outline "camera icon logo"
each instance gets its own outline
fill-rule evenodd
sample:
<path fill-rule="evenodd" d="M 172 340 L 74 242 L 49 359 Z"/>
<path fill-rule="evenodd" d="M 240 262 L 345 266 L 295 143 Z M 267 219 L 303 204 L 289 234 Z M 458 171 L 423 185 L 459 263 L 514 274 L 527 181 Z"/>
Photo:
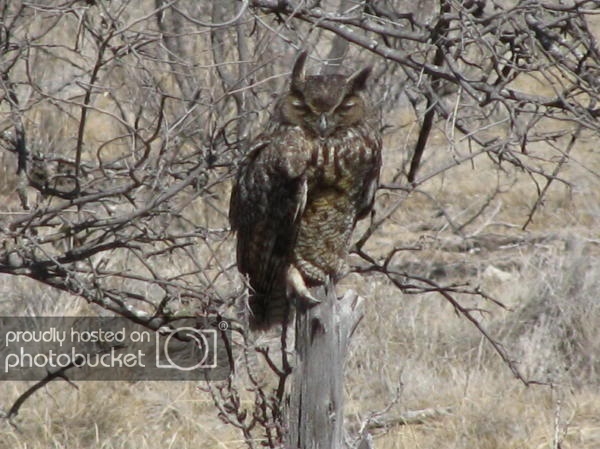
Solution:
<path fill-rule="evenodd" d="M 174 369 L 182 371 L 190 371 L 198 369 L 208 369 L 217 367 L 217 332 L 213 329 L 199 329 L 187 326 L 172 329 L 168 328 L 165 333 L 156 332 L 156 367 L 166 369 Z"/>

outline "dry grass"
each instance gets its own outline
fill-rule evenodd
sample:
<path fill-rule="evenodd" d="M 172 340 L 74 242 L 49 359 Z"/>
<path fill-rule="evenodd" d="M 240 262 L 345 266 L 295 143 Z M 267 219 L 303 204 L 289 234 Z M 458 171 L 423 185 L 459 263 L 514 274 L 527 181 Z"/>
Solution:
<path fill-rule="evenodd" d="M 487 163 L 458 167 L 423 187 L 424 194 L 406 197 L 394 221 L 382 232 L 384 239 L 371 245 L 373 251 L 389 249 L 392 241 L 421 249 L 403 252 L 394 260 L 397 268 L 432 277 L 442 284 L 457 282 L 480 287 L 507 306 L 507 311 L 464 296 L 460 301 L 485 307 L 490 313 L 481 316 L 482 322 L 506 347 L 528 379 L 546 383 L 527 387 L 513 378 L 509 370 L 469 322 L 454 313 L 450 305 L 435 294 L 403 295 L 374 277 L 361 284 L 361 293 L 368 298 L 366 318 L 358 332 L 348 371 L 349 410 L 355 422 L 363 420 L 374 410 L 382 410 L 389 404 L 388 417 L 402 416 L 405 411 L 449 408 L 452 412 L 419 425 L 400 425 L 384 430 L 375 442 L 378 448 L 448 447 L 453 448 L 556 448 L 595 448 L 600 444 L 597 386 L 600 336 L 596 323 L 600 312 L 597 232 L 599 217 L 598 179 L 587 170 L 597 170 L 599 164 L 583 138 L 573 162 L 561 174 L 574 188 L 556 184 L 535 216 L 532 225 L 525 232 L 520 229 L 536 197 L 532 184 L 516 173 L 507 172 L 499 176 Z M 451 231 L 439 211 L 459 223 L 490 198 L 494 198 L 483 214 L 464 228 L 460 239 Z M 428 163 L 444 164 L 444 147 L 430 149 L 435 155 Z M 463 243 L 472 240 L 472 247 Z"/>

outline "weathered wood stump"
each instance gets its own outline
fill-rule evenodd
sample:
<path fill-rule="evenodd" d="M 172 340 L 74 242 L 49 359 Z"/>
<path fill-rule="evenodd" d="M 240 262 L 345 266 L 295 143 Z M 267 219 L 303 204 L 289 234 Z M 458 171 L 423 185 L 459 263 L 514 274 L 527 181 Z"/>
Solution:
<path fill-rule="evenodd" d="M 340 449 L 344 448 L 343 437 L 344 395 L 344 367 L 352 334 L 361 318 L 362 300 L 354 291 L 348 291 L 340 300 L 336 296 L 334 286 L 331 282 L 328 286 L 313 290 L 312 294 L 323 301 L 315 307 L 298 306 L 296 314 L 295 339 L 296 360 L 293 373 L 291 390 L 287 402 L 287 414 L 288 436 L 286 447 L 290 449 Z"/>

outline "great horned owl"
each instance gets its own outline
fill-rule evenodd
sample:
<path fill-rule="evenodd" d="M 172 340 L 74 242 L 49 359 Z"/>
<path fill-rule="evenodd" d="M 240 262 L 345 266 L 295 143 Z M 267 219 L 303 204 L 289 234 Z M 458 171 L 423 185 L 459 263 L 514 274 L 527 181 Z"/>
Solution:
<path fill-rule="evenodd" d="M 239 271 L 248 277 L 251 290 L 249 297 L 250 327 L 263 329 L 282 322 L 287 315 L 289 300 L 315 301 L 308 289 L 343 276 L 347 270 L 346 261 L 352 231 L 357 221 L 367 215 L 372 208 L 381 165 L 381 139 L 379 123 L 362 93 L 372 68 L 368 67 L 347 76 L 337 74 L 305 76 L 304 69 L 307 52 L 302 52 L 293 66 L 290 88 L 277 103 L 271 125 L 254 142 L 241 165 L 232 191 L 229 215 L 232 229 L 237 231 L 237 263 Z"/>

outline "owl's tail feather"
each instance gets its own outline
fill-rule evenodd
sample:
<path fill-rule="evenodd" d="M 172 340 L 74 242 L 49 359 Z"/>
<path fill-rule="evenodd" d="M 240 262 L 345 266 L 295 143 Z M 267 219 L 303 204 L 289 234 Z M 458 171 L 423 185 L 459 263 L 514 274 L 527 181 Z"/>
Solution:
<path fill-rule="evenodd" d="M 286 297 L 285 293 L 281 292 L 280 294 L 268 294 L 250 293 L 248 300 L 250 314 L 249 319 L 249 326 L 252 331 L 265 331 L 275 326 L 290 322 L 292 308 L 289 301 Z"/>

